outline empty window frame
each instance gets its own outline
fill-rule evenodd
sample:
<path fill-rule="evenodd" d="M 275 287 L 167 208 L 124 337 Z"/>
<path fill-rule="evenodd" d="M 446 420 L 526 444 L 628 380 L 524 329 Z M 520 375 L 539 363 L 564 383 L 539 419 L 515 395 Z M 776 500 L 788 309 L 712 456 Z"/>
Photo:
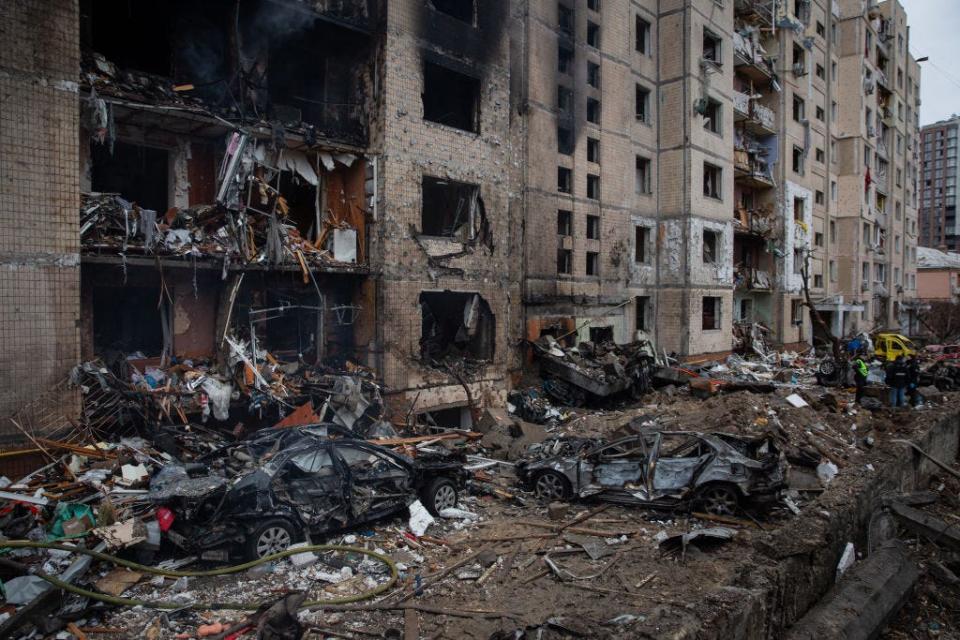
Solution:
<path fill-rule="evenodd" d="M 821 163 L 825 163 L 825 155 L 824 150 L 820 148 L 815 148 L 815 158 L 816 162 Z"/>
<path fill-rule="evenodd" d="M 586 183 L 587 191 L 587 197 L 591 199 L 600 199 L 600 176 L 592 174 L 588 174 Z"/>
<path fill-rule="evenodd" d="M 599 49 L 600 47 L 600 26 L 592 22 L 588 21 L 587 25 L 586 40 L 589 46 Z"/>
<path fill-rule="evenodd" d="M 161 297 L 159 287 L 124 286 L 120 287 L 93 286 L 93 326 L 94 352 L 101 355 L 113 350 L 129 353 L 141 352 L 147 357 L 160 356 L 163 350 L 163 329 L 161 317 L 168 312 L 166 308 L 160 314 L 157 307 L 157 300 Z"/>
<path fill-rule="evenodd" d="M 719 233 L 713 230 L 704 229 L 702 243 L 702 261 L 706 264 L 712 264 L 716 263 L 718 259 L 719 241 Z"/>
<path fill-rule="evenodd" d="M 635 15 L 635 50 L 647 56 L 650 52 L 649 46 L 650 42 L 650 35 L 651 25 L 649 22 L 638 15 Z"/>
<path fill-rule="evenodd" d="M 573 49 L 561 46 L 558 50 L 558 72 L 565 74 L 572 74 L 573 72 L 574 53 Z"/>
<path fill-rule="evenodd" d="M 575 28 L 575 21 L 573 9 L 561 3 L 558 3 L 558 27 L 564 34 L 572 36 Z"/>
<path fill-rule="evenodd" d="M 600 124 L 601 112 L 600 107 L 601 109 L 600 101 L 593 98 L 588 98 L 586 103 L 587 119 L 588 122 L 596 124 Z"/>
<path fill-rule="evenodd" d="M 599 276 L 599 252 L 593 252 L 587 251 L 586 256 L 585 274 L 588 276 Z"/>
<path fill-rule="evenodd" d="M 455 237 L 463 241 L 472 239 L 476 223 L 483 215 L 478 185 L 453 181 L 448 179 L 429 176 L 422 176 L 422 198 L 421 231 L 424 235 L 442 237 Z"/>
<path fill-rule="evenodd" d="M 801 122 L 805 119 L 805 101 L 800 97 L 794 94 L 792 101 L 792 116 L 794 121 Z"/>
<path fill-rule="evenodd" d="M 796 326 L 803 324 L 803 302 L 799 299 L 793 299 L 791 302 L 791 322 Z"/>
<path fill-rule="evenodd" d="M 814 279 L 813 286 L 814 288 L 823 289 L 823 274 L 814 274 Z"/>
<path fill-rule="evenodd" d="M 817 190 L 815 193 L 815 204 L 823 206 L 825 202 L 825 197 L 824 192 Z"/>
<path fill-rule="evenodd" d="M 424 87 L 423 98 L 424 119 L 474 133 L 479 133 L 480 87 L 480 79 L 431 62 L 424 62 Z"/>
<path fill-rule="evenodd" d="M 817 106 L 815 110 L 816 117 L 820 122 L 824 121 L 825 117 L 825 112 L 824 110 L 821 106 Z"/>
<path fill-rule="evenodd" d="M 634 261 L 638 264 L 648 264 L 650 260 L 650 250 L 649 245 L 651 238 L 651 231 L 650 227 L 639 225 L 635 225 L 635 244 Z"/>
<path fill-rule="evenodd" d="M 142 208 L 157 211 L 162 215 L 168 208 L 169 186 L 169 151 L 117 141 L 114 145 L 112 155 L 106 145 L 91 145 L 91 186 L 93 191 L 104 193 L 118 193 L 125 199 L 135 203 Z"/>
<path fill-rule="evenodd" d="M 814 245 L 818 247 L 824 247 L 824 235 L 820 232 L 816 232 L 814 235 Z"/>
<path fill-rule="evenodd" d="M 722 134 L 722 110 L 721 103 L 711 98 L 707 98 L 705 108 L 702 116 L 704 129 L 717 134 Z"/>
<path fill-rule="evenodd" d="M 588 138 L 587 143 L 587 161 L 594 163 L 600 163 L 600 141 L 593 138 Z"/>
<path fill-rule="evenodd" d="M 805 203 L 805 198 L 799 197 L 794 197 L 793 202 L 793 217 L 795 221 L 804 221 Z"/>
<path fill-rule="evenodd" d="M 636 120 L 650 124 L 650 90 L 638 83 L 635 87 L 635 100 Z"/>
<path fill-rule="evenodd" d="M 574 150 L 574 137 L 572 129 L 565 127 L 557 127 L 557 141 L 558 153 L 565 155 L 572 155 Z"/>
<path fill-rule="evenodd" d="M 815 65 L 815 73 L 817 77 L 821 79 L 825 79 L 825 67 L 819 63 Z"/>
<path fill-rule="evenodd" d="M 708 29 L 704 28 L 702 39 L 702 55 L 703 59 L 711 62 L 718 66 L 722 65 L 722 42 L 721 38 Z"/>
<path fill-rule="evenodd" d="M 587 82 L 591 87 L 599 89 L 600 87 L 600 65 L 588 61 L 587 66 Z"/>
<path fill-rule="evenodd" d="M 588 0 L 587 3 L 588 9 L 589 9 L 595 12 L 600 12 L 600 0 Z"/>
<path fill-rule="evenodd" d="M 792 170 L 799 175 L 804 175 L 804 152 L 801 147 L 794 145 L 792 153 Z"/>
<path fill-rule="evenodd" d="M 805 51 L 802 45 L 794 42 L 792 50 L 792 61 L 794 73 L 801 76 L 805 71 L 806 59 Z"/>
<path fill-rule="evenodd" d="M 557 274 L 570 275 L 573 273 L 573 259 L 572 250 L 559 248 L 557 252 Z"/>
<path fill-rule="evenodd" d="M 566 210 L 558 210 L 557 215 L 557 234 L 563 236 L 573 236 L 573 216 L 572 211 Z"/>
<path fill-rule="evenodd" d="M 650 296 L 639 296 L 635 298 L 635 329 L 638 331 L 649 331 L 649 322 L 651 318 L 650 307 Z"/>
<path fill-rule="evenodd" d="M 641 156 L 636 156 L 636 193 L 640 194 L 647 195 L 652 193 L 652 186 L 651 163 L 651 159 Z"/>
<path fill-rule="evenodd" d="M 586 238 L 592 240 L 600 240 L 600 217 L 596 215 L 586 215 Z"/>
<path fill-rule="evenodd" d="M 475 24 L 475 0 L 432 0 L 430 2 L 435 10 L 472 25 Z"/>
<path fill-rule="evenodd" d="M 722 181 L 722 168 L 705 162 L 703 165 L 703 189 L 704 195 L 711 198 L 722 199 L 721 187 Z"/>
<path fill-rule="evenodd" d="M 421 309 L 422 325 L 420 345 L 422 358 L 427 361 L 438 360 L 448 355 L 486 359 L 491 359 L 495 351 L 495 319 L 488 303 L 476 293 L 443 291 L 443 292 L 421 292 L 419 299 Z"/>
<path fill-rule="evenodd" d="M 557 107 L 560 117 L 572 117 L 574 106 L 574 93 L 570 88 L 559 85 L 557 95 Z"/>
<path fill-rule="evenodd" d="M 793 249 L 793 273 L 796 275 L 802 275 L 803 271 L 805 258 L 804 253 L 802 249 Z"/>
<path fill-rule="evenodd" d="M 558 192 L 569 194 L 572 193 L 572 170 L 565 167 L 558 167 Z"/>
<path fill-rule="evenodd" d="M 721 326 L 721 319 L 722 299 L 718 297 L 707 296 L 702 298 L 702 330 L 718 330 Z"/>

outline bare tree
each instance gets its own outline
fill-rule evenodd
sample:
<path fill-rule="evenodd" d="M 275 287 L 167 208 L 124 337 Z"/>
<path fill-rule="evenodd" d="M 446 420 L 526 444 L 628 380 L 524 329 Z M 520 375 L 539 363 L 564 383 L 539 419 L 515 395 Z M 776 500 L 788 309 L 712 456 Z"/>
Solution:
<path fill-rule="evenodd" d="M 803 261 L 801 267 L 802 290 L 804 298 L 803 305 L 809 309 L 813 321 L 828 339 L 832 345 L 832 351 L 835 361 L 839 363 L 844 361 L 843 354 L 843 347 L 840 337 L 834 336 L 830 328 L 823 318 L 813 302 L 810 292 L 809 284 L 810 272 L 810 262 L 812 254 L 812 249 L 806 248 L 803 252 Z"/>
<path fill-rule="evenodd" d="M 949 343 L 960 339 L 960 303 L 953 300 L 930 300 L 925 303 L 926 309 L 917 314 L 919 323 L 941 343 Z"/>

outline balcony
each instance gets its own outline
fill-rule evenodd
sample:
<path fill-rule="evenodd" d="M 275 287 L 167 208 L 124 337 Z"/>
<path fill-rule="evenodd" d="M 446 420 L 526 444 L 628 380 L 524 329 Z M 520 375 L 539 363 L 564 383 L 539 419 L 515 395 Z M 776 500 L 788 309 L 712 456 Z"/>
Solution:
<path fill-rule="evenodd" d="M 735 91 L 734 96 L 734 119 L 736 123 L 741 123 L 744 130 L 754 135 L 762 137 L 775 135 L 775 111 L 759 103 L 757 99 Z"/>
<path fill-rule="evenodd" d="M 768 28 L 773 26 L 775 15 L 775 0 L 735 0 L 734 5 L 734 9 L 735 15 L 745 21 L 755 25 Z"/>
<path fill-rule="evenodd" d="M 734 212 L 734 233 L 740 235 L 767 236 L 773 231 L 774 218 L 770 209 L 748 209 L 741 207 L 737 207 Z"/>
<path fill-rule="evenodd" d="M 734 61 L 736 70 L 739 75 L 759 85 L 768 85 L 774 76 L 773 67 L 764 50 L 757 39 L 757 34 L 743 35 L 738 32 L 734 32 Z"/>
<path fill-rule="evenodd" d="M 734 160 L 734 176 L 737 183 L 754 188 L 761 189 L 771 188 L 775 186 L 772 175 L 771 168 L 765 160 L 743 149 L 735 149 Z"/>
<path fill-rule="evenodd" d="M 735 270 L 734 279 L 734 289 L 744 291 L 758 291 L 762 292 L 771 290 L 771 278 L 769 272 L 762 269 L 751 267 L 739 267 Z"/>

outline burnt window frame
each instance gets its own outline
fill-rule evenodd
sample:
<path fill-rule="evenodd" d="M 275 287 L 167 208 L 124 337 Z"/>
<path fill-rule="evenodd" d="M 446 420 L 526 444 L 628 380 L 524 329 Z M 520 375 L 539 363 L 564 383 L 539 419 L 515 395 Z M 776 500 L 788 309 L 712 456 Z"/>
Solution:
<path fill-rule="evenodd" d="M 601 48 L 601 26 L 595 22 L 587 20 L 586 35 L 585 41 L 588 46 L 598 50 Z"/>
<path fill-rule="evenodd" d="M 426 3 L 432 10 L 436 12 L 473 27 L 477 26 L 477 0 L 460 0 L 463 1 L 469 2 L 471 11 L 470 10 L 471 16 L 468 21 L 463 18 L 437 6 L 437 2 L 443 2 L 443 0 L 431 0 Z"/>
<path fill-rule="evenodd" d="M 422 174 L 420 184 L 421 193 L 420 232 L 423 236 L 452 239 L 458 238 L 458 230 L 464 226 L 468 227 L 468 239 L 474 239 L 476 227 L 470 218 L 470 203 L 465 201 L 464 222 L 447 233 L 432 233 L 435 229 L 435 220 L 427 224 L 428 200 L 426 196 L 427 190 L 439 187 L 448 187 L 452 189 L 459 189 L 471 194 L 463 193 L 467 197 L 476 200 L 474 215 L 483 216 L 483 205 L 480 196 L 480 183 L 471 183 L 435 175 Z M 446 216 L 442 216 L 441 221 L 446 220 Z M 459 215 L 455 220 L 460 219 Z"/>
<path fill-rule="evenodd" d="M 639 83 L 635 83 L 635 112 L 636 120 L 648 125 L 652 124 L 650 104 L 651 89 Z"/>
<path fill-rule="evenodd" d="M 422 76 L 423 80 L 421 102 L 423 113 L 422 120 L 477 136 L 481 135 L 482 129 L 481 123 L 483 94 L 483 86 L 479 75 L 470 72 L 461 65 L 448 61 L 440 61 L 437 56 L 424 56 L 422 63 Z M 434 78 L 434 74 L 427 75 L 430 67 L 440 70 L 447 74 L 455 74 L 469 80 L 474 85 L 475 91 L 471 116 L 472 122 L 472 128 L 464 128 L 460 126 L 432 118 L 427 115 L 428 107 L 427 100 L 430 78 Z"/>
<path fill-rule="evenodd" d="M 601 67 L 598 63 L 588 60 L 587 63 L 587 84 L 594 89 L 601 89 Z"/>
<path fill-rule="evenodd" d="M 647 265 L 651 264 L 652 258 L 652 251 L 650 245 L 652 234 L 652 229 L 650 226 L 641 224 L 634 224 L 634 264 Z"/>
<path fill-rule="evenodd" d="M 702 115 L 703 121 L 703 128 L 707 131 L 722 137 L 723 135 L 723 124 L 722 120 L 723 116 L 723 106 L 721 102 L 707 96 L 704 111 Z M 715 116 L 708 118 L 708 114 L 712 110 Z"/>
<path fill-rule="evenodd" d="M 557 271 L 558 275 L 573 275 L 573 254 L 572 250 L 563 248 L 562 247 L 557 249 Z"/>
<path fill-rule="evenodd" d="M 564 237 L 573 237 L 573 213 L 571 210 L 559 209 L 557 211 L 557 235 Z"/>
<path fill-rule="evenodd" d="M 562 155 L 572 156 L 575 149 L 575 145 L 574 134 L 572 129 L 561 124 L 557 126 L 557 152 Z"/>
<path fill-rule="evenodd" d="M 714 229 L 704 228 L 702 232 L 702 244 L 701 259 L 703 264 L 716 264 L 720 261 L 721 240 L 721 236 L 720 232 Z"/>

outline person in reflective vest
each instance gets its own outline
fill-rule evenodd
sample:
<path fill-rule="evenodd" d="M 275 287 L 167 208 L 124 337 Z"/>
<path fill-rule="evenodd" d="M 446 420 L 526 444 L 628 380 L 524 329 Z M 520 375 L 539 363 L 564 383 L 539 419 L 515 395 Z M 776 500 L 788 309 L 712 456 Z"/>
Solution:
<path fill-rule="evenodd" d="M 858 354 L 853 363 L 854 367 L 854 378 L 856 389 L 856 393 L 855 400 L 857 404 L 860 404 L 867 381 L 869 370 L 867 365 L 863 358 L 862 354 Z"/>

